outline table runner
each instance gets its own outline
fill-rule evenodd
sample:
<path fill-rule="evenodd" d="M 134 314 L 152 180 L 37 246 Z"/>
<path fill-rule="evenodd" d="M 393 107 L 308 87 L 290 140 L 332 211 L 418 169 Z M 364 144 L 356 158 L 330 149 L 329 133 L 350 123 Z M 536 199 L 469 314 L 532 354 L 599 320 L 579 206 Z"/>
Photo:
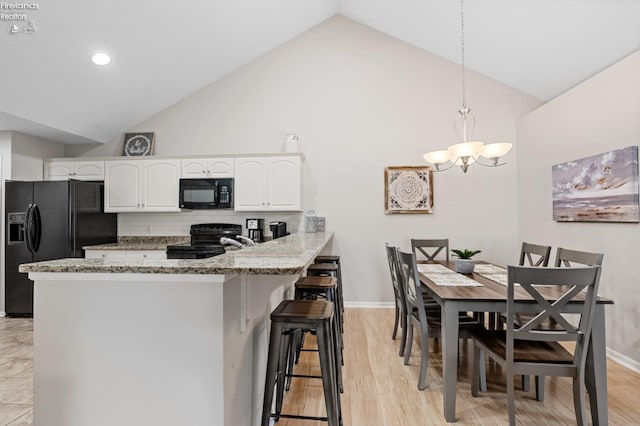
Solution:
<path fill-rule="evenodd" d="M 474 272 L 486 278 L 506 286 L 508 283 L 508 274 L 506 269 L 496 265 L 490 264 L 476 264 L 475 267 Z"/>
<path fill-rule="evenodd" d="M 440 264 L 418 264 L 417 266 L 419 271 L 429 278 L 433 283 L 439 286 L 483 286 L 480 283 L 464 275 L 458 273 Z"/>

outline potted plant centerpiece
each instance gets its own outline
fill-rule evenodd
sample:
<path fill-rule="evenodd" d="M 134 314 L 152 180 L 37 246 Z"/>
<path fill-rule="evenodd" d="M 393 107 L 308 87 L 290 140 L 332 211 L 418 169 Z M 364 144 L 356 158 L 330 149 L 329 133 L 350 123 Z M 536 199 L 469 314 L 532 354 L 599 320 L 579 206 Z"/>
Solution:
<path fill-rule="evenodd" d="M 471 274 L 474 269 L 474 261 L 470 259 L 475 255 L 482 252 L 479 250 L 471 250 L 465 249 L 461 250 L 457 249 L 452 249 L 451 251 L 453 255 L 458 257 L 455 262 L 455 267 L 457 272 L 463 274 Z"/>

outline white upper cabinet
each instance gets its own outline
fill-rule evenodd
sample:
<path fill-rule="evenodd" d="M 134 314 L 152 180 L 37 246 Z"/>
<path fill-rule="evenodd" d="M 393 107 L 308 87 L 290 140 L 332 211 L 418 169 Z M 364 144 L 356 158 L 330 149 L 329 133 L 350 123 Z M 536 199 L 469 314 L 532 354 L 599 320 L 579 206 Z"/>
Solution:
<path fill-rule="evenodd" d="M 227 178 L 234 177 L 234 158 L 195 158 L 191 159 L 181 159 L 181 178 Z"/>
<path fill-rule="evenodd" d="M 141 161 L 125 160 L 121 161 L 109 161 L 105 162 L 105 212 L 138 212 L 141 208 Z"/>
<path fill-rule="evenodd" d="M 142 210 L 149 211 L 165 212 L 170 211 L 180 211 L 179 206 L 179 190 L 180 160 L 142 160 Z"/>
<path fill-rule="evenodd" d="M 66 180 L 70 179 L 85 180 L 104 180 L 104 161 L 52 161 L 44 163 L 44 180 Z"/>
<path fill-rule="evenodd" d="M 180 159 L 163 159 L 161 160 L 118 160 L 105 162 L 105 212 L 175 212 L 180 211 L 178 204 L 179 193 Z"/>
<path fill-rule="evenodd" d="M 301 158 L 297 156 L 289 156 L 285 157 L 249 157 L 235 158 L 235 185 L 234 189 L 235 210 L 242 211 L 301 211 Z"/>

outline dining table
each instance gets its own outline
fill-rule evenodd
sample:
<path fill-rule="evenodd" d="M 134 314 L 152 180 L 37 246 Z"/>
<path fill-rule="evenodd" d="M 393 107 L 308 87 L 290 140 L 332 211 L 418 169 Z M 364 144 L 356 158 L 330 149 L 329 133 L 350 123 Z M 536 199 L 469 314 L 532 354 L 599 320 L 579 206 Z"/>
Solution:
<path fill-rule="evenodd" d="M 443 393 L 444 415 L 447 422 L 456 422 L 456 400 L 459 316 L 459 312 L 480 312 L 495 313 L 506 312 L 507 298 L 507 269 L 487 262 L 477 262 L 472 274 L 460 274 L 455 272 L 455 261 L 430 261 L 417 263 L 418 270 L 423 289 L 428 294 L 441 306 Z M 587 353 L 585 376 L 586 387 L 589 395 L 593 425 L 608 425 L 605 317 L 604 307 L 613 304 L 612 300 L 599 296 L 596 301 L 590 340 Z M 520 288 L 516 288 L 514 298 L 516 309 L 521 312 L 538 313 L 541 307 L 528 293 Z M 564 313 L 579 313 L 582 308 L 583 295 L 577 295 L 572 302 L 565 305 Z M 555 300 L 563 294 L 556 288 L 546 288 L 539 291 L 548 300 Z"/>

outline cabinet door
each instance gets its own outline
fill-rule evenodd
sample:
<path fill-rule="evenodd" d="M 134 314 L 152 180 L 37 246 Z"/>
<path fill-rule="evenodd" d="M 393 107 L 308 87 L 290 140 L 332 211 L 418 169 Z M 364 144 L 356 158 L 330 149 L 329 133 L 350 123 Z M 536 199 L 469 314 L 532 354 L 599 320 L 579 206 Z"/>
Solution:
<path fill-rule="evenodd" d="M 98 250 L 85 250 L 85 258 L 90 259 L 116 260 L 124 260 L 126 257 L 126 250 L 102 250 L 96 249 Z"/>
<path fill-rule="evenodd" d="M 198 158 L 200 159 L 181 159 L 181 178 L 202 178 L 207 176 L 207 159 Z"/>
<path fill-rule="evenodd" d="M 267 170 L 267 206 L 269 210 L 286 211 L 301 211 L 301 159 L 298 157 L 274 157 L 269 159 L 270 161 Z"/>
<path fill-rule="evenodd" d="M 126 256 L 127 260 L 148 260 L 155 259 L 153 260 L 162 259 L 166 259 L 166 251 L 160 250 L 126 250 Z"/>
<path fill-rule="evenodd" d="M 235 183 L 234 188 L 235 210 L 244 211 L 257 211 L 266 209 L 266 199 L 265 170 L 266 166 L 263 158 L 255 157 L 246 157 L 242 158 L 237 158 L 235 162 Z"/>
<path fill-rule="evenodd" d="M 142 184 L 143 188 L 142 207 L 144 211 L 164 212 L 179 211 L 179 180 L 181 167 L 180 160 L 165 159 L 167 160 L 142 160 Z"/>
<path fill-rule="evenodd" d="M 214 158 L 207 161 L 207 169 L 208 175 L 212 178 L 229 178 L 234 177 L 234 158 Z"/>
<path fill-rule="evenodd" d="M 73 162 L 73 178 L 80 180 L 104 180 L 104 161 L 80 161 L 78 162 Z"/>
<path fill-rule="evenodd" d="M 67 180 L 71 178 L 73 173 L 73 162 L 48 162 L 44 164 L 44 180 L 52 181 L 55 180 Z"/>
<path fill-rule="evenodd" d="M 125 161 L 105 161 L 105 212 L 136 212 L 140 210 L 141 206 L 141 178 L 141 162 L 138 160 L 129 160 Z"/>

